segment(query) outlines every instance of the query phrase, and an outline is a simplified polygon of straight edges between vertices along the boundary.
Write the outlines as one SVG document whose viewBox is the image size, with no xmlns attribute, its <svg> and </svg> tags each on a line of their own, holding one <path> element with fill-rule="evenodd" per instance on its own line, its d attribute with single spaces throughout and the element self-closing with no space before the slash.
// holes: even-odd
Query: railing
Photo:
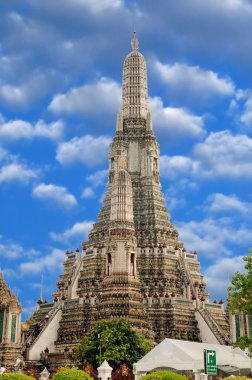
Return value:
<svg viewBox="0 0 252 380">
<path fill-rule="evenodd" d="M 74 267 L 72 272 L 69 277 L 70 280 L 71 278 L 71 282 L 72 286 L 73 286 L 76 280 L 79 273 L 80 268 L 82 264 L 82 258 L 80 257 L 79 256 L 78 261 Z"/>
<path fill-rule="evenodd" d="M 208 310 L 204 309 L 199 309 L 198 311 L 203 318 L 207 324 L 211 329 L 213 333 L 216 337 L 219 342 L 218 343 L 231 345 L 231 343 L 232 343 L 230 338 L 226 333 L 219 325 Z"/>
<path fill-rule="evenodd" d="M 188 284 L 189 282 L 190 286 L 191 292 L 194 297 L 196 297 L 196 291 L 195 293 L 194 283 L 191 276 L 189 269 L 188 269 L 183 257 L 180 255 L 179 254 L 178 259 L 181 271 L 184 277 L 185 283 Z"/>
<path fill-rule="evenodd" d="M 54 317 L 60 309 L 58 307 L 54 307 L 48 314 L 48 320 L 44 319 L 42 323 L 41 321 L 40 324 L 41 329 L 37 335 L 35 331 L 36 330 L 33 330 L 24 343 L 24 347 L 30 347 L 30 345 L 36 342 L 43 332 L 50 322 Z"/>
</svg>

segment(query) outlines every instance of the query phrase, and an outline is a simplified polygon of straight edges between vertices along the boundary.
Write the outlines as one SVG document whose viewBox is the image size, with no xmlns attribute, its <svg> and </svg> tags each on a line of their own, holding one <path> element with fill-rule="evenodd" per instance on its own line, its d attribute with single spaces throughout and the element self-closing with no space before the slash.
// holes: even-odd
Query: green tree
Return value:
<svg viewBox="0 0 252 380">
<path fill-rule="evenodd" d="M 76 352 L 76 357 L 82 364 L 91 363 L 96 369 L 100 363 L 100 347 L 101 349 L 101 361 L 107 360 L 113 369 L 117 369 L 120 365 L 124 363 L 132 367 L 135 362 L 137 361 L 153 348 L 154 343 L 149 341 L 137 332 L 133 330 L 129 322 L 125 319 L 118 319 L 110 321 L 103 321 L 93 326 L 90 336 L 84 338 Z"/>
<path fill-rule="evenodd" d="M 93 380 L 87 373 L 81 370 L 75 369 L 61 368 L 58 372 L 53 375 L 52 380 Z"/>
<path fill-rule="evenodd" d="M 157 370 L 141 377 L 141 380 L 187 380 L 187 377 L 183 375 L 176 373 L 168 371 L 162 370 Z"/>
<path fill-rule="evenodd" d="M 228 287 L 228 299 L 232 309 L 232 311 L 240 311 L 252 316 L 252 249 L 249 250 L 249 255 L 244 257 L 243 259 L 246 263 L 244 267 L 246 271 L 244 273 L 236 272 L 232 278 L 231 282 L 231 286 Z"/>
<path fill-rule="evenodd" d="M 18 373 L 6 373 L 1 376 L 1 380 L 35 380 L 34 377 L 28 376 L 24 374 Z"/>
<path fill-rule="evenodd" d="M 247 348 L 249 352 L 249 354 L 252 358 L 252 336 L 244 336 L 240 337 L 238 344 L 235 345 L 239 347 L 243 350 L 245 350 Z"/>
</svg>

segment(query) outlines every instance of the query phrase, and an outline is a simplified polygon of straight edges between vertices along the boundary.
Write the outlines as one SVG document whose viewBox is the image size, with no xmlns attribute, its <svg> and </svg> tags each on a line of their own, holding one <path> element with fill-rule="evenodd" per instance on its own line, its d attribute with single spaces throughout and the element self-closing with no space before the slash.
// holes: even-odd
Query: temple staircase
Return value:
<svg viewBox="0 0 252 380">
<path fill-rule="evenodd" d="M 190 272 L 186 265 L 185 260 L 182 256 L 183 255 L 179 255 L 178 257 L 178 261 L 180 269 L 181 272 L 184 280 L 185 285 L 190 285 L 190 288 L 192 297 L 196 299 L 196 293 L 194 283 Z"/>
<path fill-rule="evenodd" d="M 50 349 L 52 345 L 53 346 L 57 336 L 57 331 L 59 326 L 59 322 L 62 313 L 61 308 L 55 306 L 48 314 L 48 319 L 44 322 L 40 331 L 38 335 L 34 336 L 33 332 L 24 343 L 24 347 L 28 350 L 28 359 L 34 360 L 38 360 L 40 356 L 40 352 L 46 349 L 46 347 Z"/>
<path fill-rule="evenodd" d="M 199 307 L 198 312 L 206 323 L 216 338 L 219 343 L 223 345 L 231 345 L 232 343 L 230 338 L 226 333 L 220 326 L 216 321 L 208 310 L 201 308 L 200 309 Z"/>
</svg>

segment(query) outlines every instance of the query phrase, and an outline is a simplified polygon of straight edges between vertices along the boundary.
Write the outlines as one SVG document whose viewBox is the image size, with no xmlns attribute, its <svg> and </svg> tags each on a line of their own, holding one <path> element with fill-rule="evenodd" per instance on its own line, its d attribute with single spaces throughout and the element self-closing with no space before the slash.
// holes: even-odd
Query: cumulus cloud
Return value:
<svg viewBox="0 0 252 380">
<path fill-rule="evenodd" d="M 252 206 L 252 205 L 246 202 L 242 201 L 235 195 L 227 195 L 220 193 L 216 193 L 209 196 L 208 197 L 206 203 L 206 209 L 212 212 L 216 213 L 229 212 L 234 213 L 232 212 L 237 212 L 243 214 L 247 214 L 251 212 Z"/>
<path fill-rule="evenodd" d="M 49 106 L 49 110 L 55 113 L 74 115 L 77 114 L 83 115 L 89 117 L 93 117 L 109 115 L 115 115 L 120 106 L 121 92 L 121 88 L 118 83 L 109 78 L 102 77 L 98 82 L 91 84 L 86 84 L 80 87 L 70 89 L 67 93 L 55 95 Z"/>
<path fill-rule="evenodd" d="M 100 186 L 104 186 L 108 175 L 108 171 L 106 170 L 99 170 L 91 174 L 86 177 L 86 180 L 90 185 L 84 188 L 81 195 L 82 198 L 91 198 L 95 196 L 95 189 Z"/>
<path fill-rule="evenodd" d="M 67 189 L 64 187 L 51 184 L 40 183 L 37 186 L 33 188 L 32 195 L 36 198 L 55 203 L 60 206 L 66 209 L 70 209 L 77 205 L 77 201 L 74 195 L 69 193 Z"/>
<path fill-rule="evenodd" d="M 5 122 L 2 118 L 2 123 L 0 120 L 0 136 L 1 140 L 9 141 L 13 141 L 23 139 L 31 139 L 35 137 L 41 137 L 50 139 L 54 140 L 58 140 L 62 138 L 64 126 L 62 122 L 58 121 L 47 124 L 43 120 L 39 120 L 38 122 L 33 125 L 29 122 L 22 120 L 12 120 Z"/>
<path fill-rule="evenodd" d="M 198 252 L 206 257 L 216 259 L 222 256 L 230 256 L 234 245 L 238 246 L 242 244 L 250 244 L 252 231 L 249 227 L 241 225 L 237 227 L 230 218 L 207 218 L 200 221 L 174 222 L 179 231 L 181 239 L 186 245 L 187 249 L 192 250 L 197 250 Z"/>
<path fill-rule="evenodd" d="M 94 223 L 93 221 L 82 221 L 84 222 L 79 222 L 75 223 L 72 227 L 66 230 L 62 233 L 58 233 L 52 232 L 50 234 L 51 239 L 55 241 L 64 242 L 69 242 L 70 240 L 74 240 L 79 242 L 84 240 L 87 239 L 88 234 L 92 227 Z"/>
<path fill-rule="evenodd" d="M 105 136 L 100 136 L 96 137 L 89 135 L 84 136 L 80 138 L 76 137 L 67 142 L 64 142 L 58 145 L 56 157 L 59 162 L 64 165 L 68 165 L 76 163 L 82 163 L 88 166 L 92 167 L 98 165 L 102 163 L 107 159 L 108 149 L 111 139 Z"/>
<path fill-rule="evenodd" d="M 65 254 L 62 250 L 54 248 L 49 254 L 48 254 L 30 261 L 24 262 L 20 264 L 20 270 L 22 274 L 36 274 L 45 271 L 52 272 L 59 268 L 59 265 L 62 264 L 65 256 Z"/>
<path fill-rule="evenodd" d="M 189 157 L 181 156 L 168 156 L 164 155 L 160 157 L 160 169 L 161 175 L 163 178 L 172 179 L 185 175 L 187 173 L 192 173 L 193 167 L 193 162 Z"/>
<path fill-rule="evenodd" d="M 95 14 L 98 13 L 106 11 L 112 11 L 117 9 L 123 6 L 123 1 L 121 0 L 102 0 L 104 1 L 96 0 L 70 0 L 70 4 L 71 3 L 75 5 L 78 5 L 86 7 L 91 12 Z"/>
<path fill-rule="evenodd" d="M 204 135 L 204 117 L 192 114 L 189 110 L 182 108 L 164 107 L 162 99 L 158 97 L 150 98 L 149 103 L 152 114 L 154 127 L 158 132 L 166 135 L 172 140 L 179 138 L 192 138 L 199 137 Z"/>
<path fill-rule="evenodd" d="M 195 161 L 195 171 L 204 177 L 211 177 L 250 178 L 252 175 L 252 140 L 246 135 L 233 135 L 230 131 L 226 130 L 221 132 L 211 133 L 204 142 L 196 144 L 193 152 L 193 156 Z"/>
<path fill-rule="evenodd" d="M 81 194 L 81 198 L 90 198 L 94 197 L 95 193 L 92 187 L 85 187 L 82 192 Z"/>
<path fill-rule="evenodd" d="M 192 66 L 182 63 L 164 64 L 157 60 L 154 61 L 153 69 L 162 81 L 168 85 L 168 90 L 172 93 L 173 97 L 177 97 L 181 99 L 191 100 L 199 102 L 204 102 L 215 99 L 222 96 L 230 96 L 234 94 L 235 90 L 234 82 L 228 77 L 221 77 L 216 73 L 210 70 L 205 70 L 197 66 Z"/>
<path fill-rule="evenodd" d="M 7 151 L 3 148 L 0 146 L 0 161 L 4 159 L 7 155 Z"/>
<path fill-rule="evenodd" d="M 251 131 L 252 131 L 252 94 L 250 91 L 247 95 L 245 104 L 243 109 L 241 112 L 239 121 L 243 124 L 244 124 L 247 129 Z"/>
<path fill-rule="evenodd" d="M 60 71 L 57 71 L 52 68 L 32 68 L 28 71 L 19 55 L 16 56 L 18 49 L 15 50 L 15 55 L 5 56 L 0 61 L 3 65 L 0 70 L 0 77 L 2 72 L 2 77 L 3 79 L 0 84 L 0 98 L 3 104 L 12 109 L 26 109 L 33 105 L 37 101 L 44 98 L 53 89 L 60 87 L 67 81 L 67 76 L 63 77 Z M 26 18 L 26 20 L 18 14 L 13 12 L 11 22 L 18 18 L 22 21 L 17 29 L 21 29 L 19 38 L 25 38 L 22 32 L 27 29 L 27 24 L 29 24 L 31 37 L 32 28 L 39 29 L 40 26 L 34 22 L 29 22 Z M 22 75 L 17 76 L 18 72 Z"/>
<path fill-rule="evenodd" d="M 0 256 L 5 258 L 6 259 L 12 259 L 10 260 L 17 259 L 23 257 L 29 258 L 38 256 L 39 252 L 33 248 L 29 249 L 24 249 L 24 247 L 18 243 L 15 242 L 5 238 L 4 237 L 0 235 Z"/>
<path fill-rule="evenodd" d="M 252 177 L 252 140 L 247 135 L 241 134 L 234 135 L 229 130 L 218 132 L 211 132 L 204 141 L 195 145 L 192 152 L 191 157 L 181 156 L 161 156 L 160 165 L 162 175 L 168 178 L 170 177 L 174 178 L 179 176 L 215 179 L 216 178 L 231 178 L 235 179 Z"/>
<path fill-rule="evenodd" d="M 227 295 L 227 287 L 230 283 L 232 277 L 236 271 L 243 272 L 244 270 L 244 261 L 242 260 L 243 256 L 238 256 L 234 257 L 227 258 L 221 258 L 217 260 L 214 264 L 208 266 L 204 273 L 204 279 L 207 284 L 207 288 L 214 297 L 218 299 L 223 298 L 223 296 Z M 225 268 L 225 270 L 222 269 Z"/>
<path fill-rule="evenodd" d="M 40 174 L 38 170 L 33 169 L 29 167 L 24 163 L 12 162 L 1 167 L 0 170 L 0 183 L 17 182 L 24 183 L 22 184 L 27 184 L 32 180 L 34 180 L 38 178 Z"/>
<path fill-rule="evenodd" d="M 108 170 L 104 169 L 106 170 L 99 170 L 94 173 L 91 174 L 86 177 L 86 180 L 94 187 L 96 187 L 104 185 L 108 175 Z"/>
<path fill-rule="evenodd" d="M 15 259 L 19 258 L 22 254 L 23 253 L 23 249 L 19 244 L 11 243 L 13 242 L 8 242 L 8 244 L 0 243 L 0 253 L 1 257 L 4 257 L 10 259 Z"/>
</svg>

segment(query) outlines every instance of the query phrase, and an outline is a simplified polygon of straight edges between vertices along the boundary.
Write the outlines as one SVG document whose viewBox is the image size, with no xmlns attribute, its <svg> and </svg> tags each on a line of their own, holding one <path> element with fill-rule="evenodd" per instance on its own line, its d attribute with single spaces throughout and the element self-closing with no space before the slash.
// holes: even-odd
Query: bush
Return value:
<svg viewBox="0 0 252 380">
<path fill-rule="evenodd" d="M 24 374 L 18 373 L 6 373 L 1 376 L 1 380 L 6 380 L 4 379 L 9 380 L 35 380 L 34 377 L 28 376 Z"/>
<path fill-rule="evenodd" d="M 228 380 L 226 379 L 231 380 L 251 380 L 251 379 L 245 376 L 236 376 L 232 377 L 227 377 L 222 380 Z"/>
<path fill-rule="evenodd" d="M 157 370 L 141 377 L 141 380 L 187 380 L 187 377 L 183 375 L 176 373 L 163 370 Z"/>
<path fill-rule="evenodd" d="M 81 370 L 75 369 L 71 369 L 63 368 L 53 375 L 52 380 L 93 380 L 87 373 Z"/>
</svg>

